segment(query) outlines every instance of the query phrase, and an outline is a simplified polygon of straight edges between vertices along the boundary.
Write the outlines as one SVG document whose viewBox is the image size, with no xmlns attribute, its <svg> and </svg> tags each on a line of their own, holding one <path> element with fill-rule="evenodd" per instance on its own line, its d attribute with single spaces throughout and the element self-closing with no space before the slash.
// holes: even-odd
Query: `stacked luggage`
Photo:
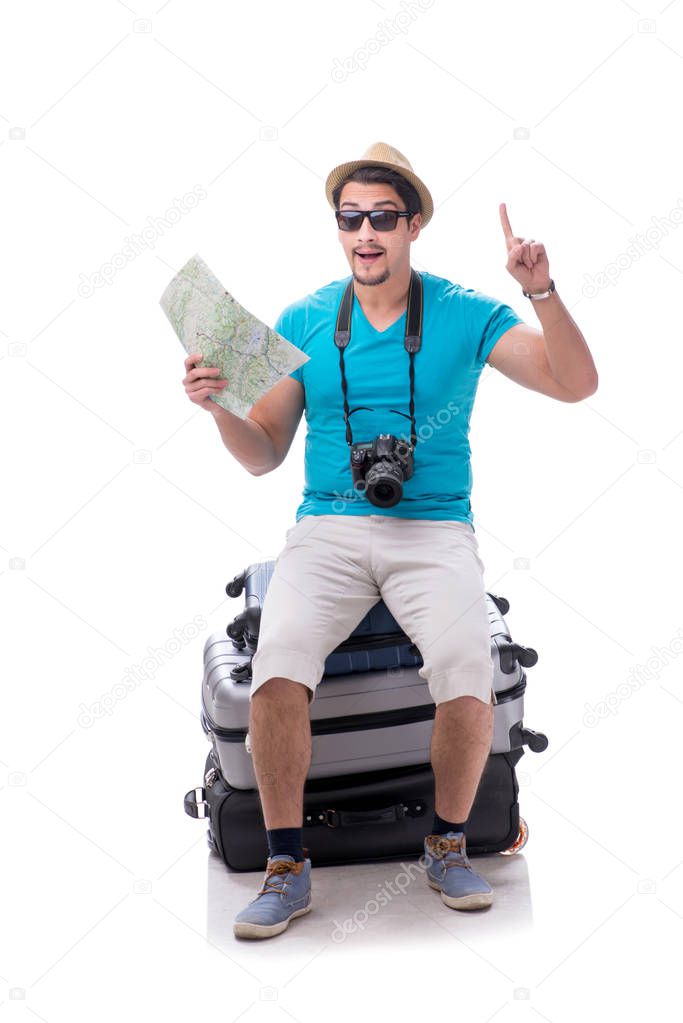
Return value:
<svg viewBox="0 0 683 1023">
<path fill-rule="evenodd" d="M 315 866 L 421 856 L 434 811 L 434 778 L 430 763 L 430 747 L 435 709 L 426 681 L 418 673 L 422 656 L 380 599 L 346 640 L 329 655 L 311 707 L 312 759 L 304 790 L 304 840 Z M 257 647 L 261 610 L 275 561 L 254 563 L 227 585 L 226 592 L 235 599 L 244 593 L 244 607 L 223 633 L 212 633 L 205 642 L 201 708 L 201 724 L 211 745 L 205 764 L 204 784 L 185 794 L 185 810 L 190 816 L 208 820 L 208 843 L 231 870 L 261 871 L 269 852 L 248 734 L 251 661 Z M 491 749 L 468 821 L 468 855 L 517 851 L 526 842 L 527 826 L 519 814 L 516 766 L 526 746 L 537 753 L 547 748 L 547 737 L 523 726 L 526 669 L 537 663 L 536 651 L 512 641 L 505 619 L 510 607 L 506 598 L 486 593 L 494 674 L 494 728 Z"/>
</svg>

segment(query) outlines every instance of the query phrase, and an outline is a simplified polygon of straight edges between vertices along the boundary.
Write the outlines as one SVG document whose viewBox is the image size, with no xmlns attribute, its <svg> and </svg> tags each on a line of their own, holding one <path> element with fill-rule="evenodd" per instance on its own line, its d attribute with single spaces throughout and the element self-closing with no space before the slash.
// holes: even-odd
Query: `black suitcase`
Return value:
<svg viewBox="0 0 683 1023">
<path fill-rule="evenodd" d="M 314 866 L 380 862 L 402 858 L 416 859 L 424 855 L 423 838 L 431 831 L 434 809 L 434 777 L 430 764 L 332 778 L 307 779 L 304 787 L 303 842 Z M 206 761 L 204 785 L 189 791 L 185 796 L 185 811 L 192 817 L 208 820 L 208 845 L 233 871 L 257 871 L 265 869 L 268 853 L 267 839 L 258 790 L 235 789 L 225 782 L 210 751 Z M 520 748 L 488 757 L 467 824 L 467 855 L 517 852 L 526 842 L 529 828 L 519 814 L 518 791 L 515 766 L 524 751 Z"/>
</svg>

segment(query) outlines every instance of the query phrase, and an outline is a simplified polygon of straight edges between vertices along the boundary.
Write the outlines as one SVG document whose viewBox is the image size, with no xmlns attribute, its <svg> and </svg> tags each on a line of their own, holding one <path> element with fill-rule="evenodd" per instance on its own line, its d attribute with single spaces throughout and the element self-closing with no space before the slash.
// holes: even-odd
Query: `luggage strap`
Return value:
<svg viewBox="0 0 683 1023">
<path fill-rule="evenodd" d="M 406 802 L 388 806 L 383 808 L 366 810 L 344 809 L 340 810 L 324 807 L 306 809 L 303 821 L 304 827 L 317 826 L 327 826 L 332 828 L 347 827 L 370 824 L 390 824 L 395 823 L 407 817 L 420 817 L 426 812 L 426 806 L 424 800 L 411 800 Z"/>
</svg>

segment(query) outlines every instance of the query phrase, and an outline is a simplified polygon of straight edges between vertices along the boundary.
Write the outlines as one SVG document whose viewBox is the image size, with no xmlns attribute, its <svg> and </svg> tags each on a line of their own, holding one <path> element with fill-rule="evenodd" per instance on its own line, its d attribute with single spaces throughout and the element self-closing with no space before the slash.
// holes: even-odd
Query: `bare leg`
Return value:
<svg viewBox="0 0 683 1023">
<path fill-rule="evenodd" d="M 308 688 L 301 683 L 277 677 L 268 680 L 254 693 L 250 702 L 250 715 L 249 732 L 252 749 L 252 755 L 266 828 L 303 827 L 303 790 L 311 759 L 311 736 Z"/>
<path fill-rule="evenodd" d="M 431 761 L 435 779 L 435 803 L 437 815 L 448 821 L 459 822 L 467 820 L 474 802 L 480 779 L 490 752 L 493 730 L 493 703 L 487 704 L 473 696 L 466 695 L 442 702 L 436 707 L 431 746 Z"/>
</svg>

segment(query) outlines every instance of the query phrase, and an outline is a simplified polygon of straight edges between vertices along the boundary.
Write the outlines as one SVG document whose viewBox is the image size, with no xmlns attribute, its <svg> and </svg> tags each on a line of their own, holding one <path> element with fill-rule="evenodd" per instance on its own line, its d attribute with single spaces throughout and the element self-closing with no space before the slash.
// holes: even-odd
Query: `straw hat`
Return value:
<svg viewBox="0 0 683 1023">
<path fill-rule="evenodd" d="M 422 216 L 421 227 L 426 226 L 433 214 L 433 201 L 429 190 L 413 171 L 411 165 L 405 156 L 395 148 L 383 142 L 376 142 L 366 150 L 361 159 L 350 161 L 337 166 L 328 175 L 325 186 L 325 190 L 328 201 L 334 210 L 333 193 L 334 189 L 351 173 L 358 168 L 366 166 L 379 166 L 389 168 L 399 173 L 411 183 L 418 193 L 422 206 Z"/>
</svg>

